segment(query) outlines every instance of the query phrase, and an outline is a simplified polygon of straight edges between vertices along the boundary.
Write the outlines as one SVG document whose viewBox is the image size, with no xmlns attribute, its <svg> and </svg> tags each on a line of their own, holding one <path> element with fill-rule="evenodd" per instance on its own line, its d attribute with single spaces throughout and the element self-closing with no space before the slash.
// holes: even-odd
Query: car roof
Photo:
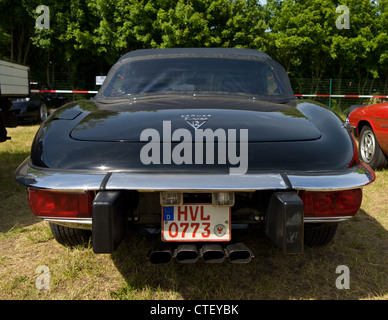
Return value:
<svg viewBox="0 0 388 320">
<path fill-rule="evenodd" d="M 231 48 L 163 48 L 159 49 L 145 49 L 135 50 L 127 53 L 120 57 L 119 61 L 124 59 L 131 58 L 143 57 L 159 55 L 199 55 L 197 56 L 206 55 L 213 55 L 236 56 L 244 56 L 257 57 L 271 59 L 269 55 L 261 51 L 253 49 Z"/>
</svg>

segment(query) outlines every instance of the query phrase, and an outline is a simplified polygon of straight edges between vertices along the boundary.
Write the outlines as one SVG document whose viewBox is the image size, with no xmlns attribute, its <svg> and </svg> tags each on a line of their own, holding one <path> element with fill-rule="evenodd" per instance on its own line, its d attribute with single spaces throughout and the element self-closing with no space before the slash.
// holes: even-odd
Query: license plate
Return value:
<svg viewBox="0 0 388 320">
<path fill-rule="evenodd" d="M 230 207 L 215 207 L 211 204 L 185 204 L 187 205 L 162 207 L 162 241 L 230 241 L 231 237 L 231 211 Z"/>
</svg>

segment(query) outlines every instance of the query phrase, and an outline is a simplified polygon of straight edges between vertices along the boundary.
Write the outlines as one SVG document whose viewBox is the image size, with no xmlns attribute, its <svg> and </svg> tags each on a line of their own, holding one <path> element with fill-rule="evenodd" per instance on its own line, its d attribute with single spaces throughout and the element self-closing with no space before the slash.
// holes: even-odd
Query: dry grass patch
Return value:
<svg viewBox="0 0 388 320">
<path fill-rule="evenodd" d="M 95 255 L 90 247 L 69 249 L 58 244 L 52 237 L 48 223 L 35 219 L 28 206 L 25 188 L 13 182 L 13 171 L 28 156 L 32 139 L 38 126 L 27 126 L 8 130 L 13 139 L 0 145 L 0 299 L 67 299 L 86 300 L 123 299 L 138 300 L 165 299 L 169 300 L 182 299 L 340 299 L 388 299 L 388 218 L 388 170 L 376 171 L 377 179 L 373 184 L 364 188 L 364 198 L 360 212 L 355 218 L 340 225 L 333 242 L 323 248 L 306 248 L 302 255 L 284 255 L 275 248 L 263 234 L 250 232 L 234 233 L 254 251 L 255 259 L 247 265 L 234 265 L 227 262 L 219 265 L 210 265 L 202 262 L 192 265 L 183 265 L 173 262 L 167 265 L 157 266 L 150 264 L 146 257 L 150 248 L 158 241 L 158 237 L 136 234 L 128 235 L 114 254 Z M 334 282 L 338 276 L 335 272 L 338 265 L 347 265 L 350 270 L 350 290 L 338 290 Z M 35 283 L 39 276 L 35 271 L 39 265 L 48 266 L 50 273 L 49 289 L 38 289 Z"/>
</svg>

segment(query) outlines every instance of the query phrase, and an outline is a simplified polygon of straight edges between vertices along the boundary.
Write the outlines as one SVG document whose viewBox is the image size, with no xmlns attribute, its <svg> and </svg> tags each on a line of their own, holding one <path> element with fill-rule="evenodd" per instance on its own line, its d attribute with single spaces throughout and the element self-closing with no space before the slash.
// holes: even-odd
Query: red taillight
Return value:
<svg viewBox="0 0 388 320">
<path fill-rule="evenodd" d="M 304 217 L 323 216 L 331 217 L 340 216 L 352 216 L 356 215 L 361 205 L 362 197 L 362 189 L 354 189 L 352 190 L 321 192 L 316 192 L 302 191 L 298 193 L 304 204 Z"/>
<path fill-rule="evenodd" d="M 37 216 L 62 217 L 92 217 L 92 204 L 93 198 L 91 194 L 82 194 L 61 192 L 47 191 L 44 190 L 28 189 L 28 198 L 31 210 Z"/>
</svg>

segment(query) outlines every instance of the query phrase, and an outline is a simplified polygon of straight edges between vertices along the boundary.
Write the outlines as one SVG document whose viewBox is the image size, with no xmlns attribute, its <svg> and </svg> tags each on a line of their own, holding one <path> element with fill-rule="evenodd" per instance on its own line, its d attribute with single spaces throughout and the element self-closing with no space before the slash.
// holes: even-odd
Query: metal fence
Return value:
<svg viewBox="0 0 388 320">
<path fill-rule="evenodd" d="M 334 109 L 344 111 L 348 109 L 351 105 L 375 103 L 384 101 L 388 101 L 388 98 L 373 98 L 369 96 L 388 96 L 388 80 L 368 79 L 328 79 L 292 78 L 290 80 L 295 94 L 320 95 L 330 95 L 331 97 L 306 97 L 306 99 L 311 99 L 319 102 Z M 95 79 L 98 74 L 82 73 L 74 73 L 70 75 L 57 72 L 54 78 L 50 77 L 55 81 L 52 84 L 55 90 L 97 90 L 101 87 L 95 84 Z M 40 81 L 45 82 L 46 76 L 46 72 L 37 72 L 30 77 L 36 81 Z M 91 94 L 87 94 L 72 93 L 73 100 L 82 99 L 89 99 Z M 332 97 L 338 95 L 348 95 L 348 97 Z M 360 98 L 359 95 L 368 97 Z M 300 98 L 305 100 L 305 97 Z"/>
<path fill-rule="evenodd" d="M 388 80 L 352 79 L 318 79 L 296 78 L 291 78 L 290 80 L 295 94 L 329 95 L 331 96 L 342 95 L 346 95 L 349 97 L 314 97 L 308 98 L 322 103 L 332 108 L 343 111 L 348 109 L 351 105 L 362 104 L 367 104 L 387 101 L 387 98 L 375 97 L 378 96 L 388 96 Z M 357 96 L 370 96 L 368 97 L 359 97 Z"/>
</svg>

